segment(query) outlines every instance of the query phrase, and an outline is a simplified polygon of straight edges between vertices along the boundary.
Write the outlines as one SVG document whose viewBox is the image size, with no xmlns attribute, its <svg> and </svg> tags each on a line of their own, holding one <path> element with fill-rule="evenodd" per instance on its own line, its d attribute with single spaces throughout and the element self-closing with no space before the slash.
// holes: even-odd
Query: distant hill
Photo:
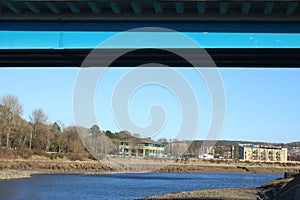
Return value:
<svg viewBox="0 0 300 200">
<path fill-rule="evenodd" d="M 296 142 L 286 143 L 285 146 L 288 147 L 300 147 L 300 142 L 298 141 Z"/>
<path fill-rule="evenodd" d="M 242 144 L 251 144 L 255 145 L 272 146 L 279 146 L 288 148 L 295 147 L 300 147 L 300 141 L 293 142 L 287 143 L 277 143 L 265 142 L 253 141 L 233 140 L 217 140 L 215 146 L 228 146 Z M 123 130 L 118 133 L 120 139 L 131 140 L 137 139 L 138 138 L 142 138 L 137 134 L 133 134 L 126 130 Z M 198 148 L 202 146 L 202 145 L 205 140 L 195 140 L 191 141 L 185 140 L 173 140 L 173 143 L 188 143 L 190 147 Z M 168 146 L 169 142 L 167 139 L 163 138 L 157 141 L 163 144 Z"/>
<path fill-rule="evenodd" d="M 287 146 L 291 146 L 292 143 L 285 144 L 283 143 L 277 143 L 259 142 L 248 141 L 236 140 L 217 140 L 216 145 L 217 146 L 226 146 L 242 144 L 249 144 L 258 145 L 273 146 L 271 145 L 278 146 L 283 146 L 281 147 Z M 185 141 L 194 145 L 196 145 L 196 144 L 201 146 L 205 140 L 196 140 L 192 141 Z M 300 146 L 300 141 L 298 145 Z"/>
</svg>

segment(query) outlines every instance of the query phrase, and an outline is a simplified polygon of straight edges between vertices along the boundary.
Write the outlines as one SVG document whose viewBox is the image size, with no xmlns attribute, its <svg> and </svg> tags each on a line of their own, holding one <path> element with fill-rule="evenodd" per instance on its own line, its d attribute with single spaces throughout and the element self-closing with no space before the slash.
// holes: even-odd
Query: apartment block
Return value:
<svg viewBox="0 0 300 200">
<path fill-rule="evenodd" d="M 283 162 L 287 162 L 287 148 L 276 147 L 272 147 L 257 145 L 249 145 L 241 144 L 238 146 L 239 150 L 239 158 L 240 160 L 251 161 L 266 161 Z"/>
</svg>

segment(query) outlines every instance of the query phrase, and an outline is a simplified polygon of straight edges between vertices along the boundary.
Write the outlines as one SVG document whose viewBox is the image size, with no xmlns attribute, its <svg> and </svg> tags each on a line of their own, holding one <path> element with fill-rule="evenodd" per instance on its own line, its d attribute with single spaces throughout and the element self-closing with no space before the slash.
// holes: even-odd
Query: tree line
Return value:
<svg viewBox="0 0 300 200">
<path fill-rule="evenodd" d="M 23 107 L 17 96 L 7 95 L 0 98 L 0 150 L 7 149 L 19 151 L 28 150 L 39 154 L 49 152 L 67 154 L 81 154 L 90 155 L 80 139 L 75 126 L 64 127 L 63 123 L 59 122 L 49 123 L 47 114 L 40 107 L 32 111 L 27 121 L 23 117 Z M 140 138 L 140 134 L 132 134 L 127 131 L 122 131 L 114 133 L 108 130 L 106 131 L 101 131 L 98 125 L 94 125 L 88 129 L 89 133 L 89 137 L 87 137 L 86 144 L 89 148 L 89 152 L 91 152 L 95 155 L 100 154 L 106 154 L 114 151 L 117 155 L 120 141 L 126 140 L 127 137 L 133 137 Z M 165 145 L 165 154 L 171 154 L 175 156 L 180 155 L 184 152 L 190 154 L 198 155 L 203 141 L 194 141 L 191 143 L 163 138 L 157 141 Z"/>
<path fill-rule="evenodd" d="M 52 123 L 48 122 L 48 115 L 40 108 L 33 110 L 29 117 L 28 121 L 23 118 L 23 107 L 18 98 L 18 97 L 11 95 L 6 95 L 1 98 L 0 103 L 0 145 L 1 149 L 28 150 L 38 152 L 47 152 L 70 153 L 87 153 L 80 139 L 74 126 L 64 127 L 63 123 L 56 122 Z"/>
</svg>

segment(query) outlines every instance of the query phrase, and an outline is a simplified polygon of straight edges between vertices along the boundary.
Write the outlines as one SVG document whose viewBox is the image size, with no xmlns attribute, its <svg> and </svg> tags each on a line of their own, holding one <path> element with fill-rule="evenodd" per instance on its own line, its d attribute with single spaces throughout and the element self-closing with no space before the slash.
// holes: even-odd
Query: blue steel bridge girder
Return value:
<svg viewBox="0 0 300 200">
<path fill-rule="evenodd" d="M 237 46 L 232 48 L 232 42 L 222 47 L 211 46 L 206 49 L 220 67 L 247 67 L 260 66 L 272 67 L 276 66 L 299 67 L 300 59 L 300 45 L 291 44 L 283 46 L 286 41 L 295 41 L 288 33 L 300 36 L 300 2 L 287 0 L 249 0 L 245 1 L 239 0 L 209 0 L 205 1 L 193 0 L 111 0 L 45 0 L 6 0 L 0 2 L 1 17 L 0 22 L 0 35 L 13 37 L 13 46 L 5 39 L 0 45 L 6 48 L 0 48 L 0 66 L 54 66 L 61 66 L 67 62 L 66 66 L 78 66 L 82 63 L 82 59 L 89 53 L 91 49 L 82 47 L 82 40 L 71 38 L 78 33 L 89 32 L 87 36 L 92 37 L 95 32 L 115 32 L 147 26 L 167 28 L 182 32 L 187 32 L 206 35 L 218 33 L 280 33 L 290 36 L 287 40 L 279 40 L 277 47 L 269 46 L 257 48 L 257 44 L 248 48 Z M 26 48 L 15 40 L 18 31 L 24 31 L 24 35 L 20 37 L 24 42 L 25 46 L 30 43 L 23 38 L 34 38 L 33 49 Z M 141 55 L 141 62 L 150 55 L 159 55 L 159 61 L 164 59 L 164 55 L 151 49 L 132 55 Z M 56 46 L 52 45 L 38 46 L 37 41 L 45 42 L 45 40 L 51 41 L 49 35 L 51 31 Z M 119 62 L 119 66 L 132 64 L 129 56 Z M 176 65 L 185 66 L 185 62 L 169 59 L 164 60 Z M 38 33 L 38 37 L 30 36 L 30 31 Z M 193 49 L 189 49 L 191 54 L 195 53 Z M 79 38 L 83 38 L 81 34 Z M 251 40 L 251 44 L 255 41 Z"/>
</svg>

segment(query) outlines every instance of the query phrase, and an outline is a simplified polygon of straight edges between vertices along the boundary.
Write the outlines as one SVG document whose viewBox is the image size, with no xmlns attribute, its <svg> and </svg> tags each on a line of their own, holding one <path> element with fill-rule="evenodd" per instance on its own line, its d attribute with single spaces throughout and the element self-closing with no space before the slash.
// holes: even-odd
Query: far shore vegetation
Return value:
<svg viewBox="0 0 300 200">
<path fill-rule="evenodd" d="M 71 126 L 65 127 L 62 122 L 49 122 L 47 114 L 40 108 L 33 110 L 29 118 L 29 122 L 22 117 L 23 111 L 23 107 L 18 98 L 12 95 L 2 96 L 0 100 L 0 158 L 5 159 L 21 158 L 26 159 L 30 158 L 33 155 L 41 155 L 52 159 L 65 157 L 66 159 L 73 160 L 95 159 L 84 147 L 79 137 L 75 126 Z M 101 131 L 97 125 L 93 125 L 90 130 L 93 134 L 97 134 Z M 103 133 L 108 137 L 113 139 L 117 138 L 117 134 L 111 133 L 109 130 Z"/>
<path fill-rule="evenodd" d="M 65 127 L 62 122 L 49 122 L 47 114 L 40 108 L 33 110 L 28 121 L 23 118 L 23 106 L 17 97 L 12 95 L 2 96 L 0 100 L 0 160 L 6 160 L 31 159 L 35 156 L 45 157 L 45 159 L 56 160 L 83 161 L 96 161 L 95 157 L 85 148 L 78 134 L 75 126 L 71 126 Z M 116 144 L 120 144 L 122 140 L 123 135 L 127 136 L 132 133 L 125 131 L 114 133 L 108 130 L 103 132 L 98 125 L 94 125 L 88 129 L 91 135 L 104 135 Z M 259 163 L 253 164 L 247 161 L 241 163 L 248 165 L 262 166 L 266 165 L 284 167 L 294 167 L 300 164 L 298 162 L 280 163 Z M 173 159 L 175 164 L 197 164 L 196 160 L 176 157 L 164 157 L 161 159 Z M 211 159 L 200 162 L 207 164 L 227 164 L 225 165 L 237 164 L 237 160 L 217 160 Z M 200 141 L 196 141 L 191 143 L 188 149 L 188 153 L 197 153 L 201 145 Z M 164 138 L 158 141 L 163 144 L 167 144 L 171 141 Z M 218 141 L 219 146 L 224 146 L 225 141 Z M 132 134 L 132 137 L 138 137 L 138 134 Z M 295 144 L 299 145 L 299 143 L 292 143 Z"/>
</svg>

